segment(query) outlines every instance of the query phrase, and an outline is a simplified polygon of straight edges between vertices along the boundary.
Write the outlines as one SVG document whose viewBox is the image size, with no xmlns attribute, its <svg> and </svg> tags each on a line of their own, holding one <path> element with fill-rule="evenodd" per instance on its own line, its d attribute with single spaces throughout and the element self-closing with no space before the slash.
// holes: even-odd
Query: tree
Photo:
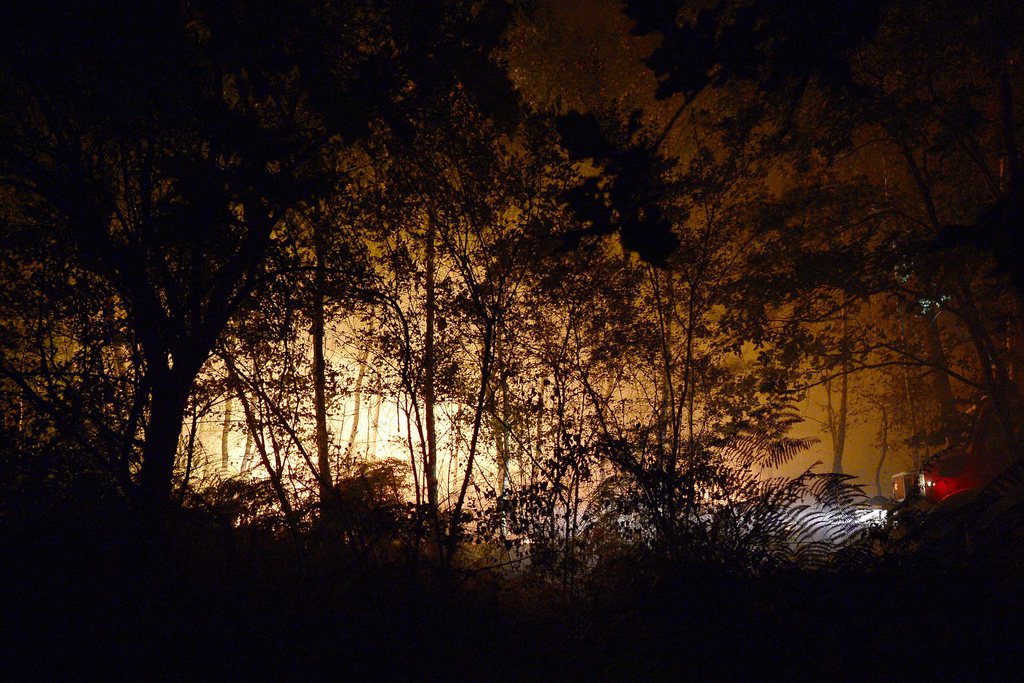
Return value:
<svg viewBox="0 0 1024 683">
<path fill-rule="evenodd" d="M 71 8 L 54 14 L 46 27 L 23 15 L 5 57 L 5 91 L 11 94 L 3 111 L 2 174 L 17 190 L 16 202 L 46 212 L 43 228 L 67 246 L 77 263 L 108 286 L 122 308 L 139 351 L 141 391 L 135 396 L 136 411 L 145 411 L 144 436 L 138 460 L 137 504 L 155 519 L 168 498 L 184 409 L 194 380 L 228 319 L 259 284 L 264 257 L 279 219 L 309 191 L 309 148 L 296 144 L 306 135 L 307 145 L 314 145 L 292 109 L 299 95 L 293 84 L 252 68 L 258 54 L 215 52 L 227 27 L 169 4 L 126 12 L 117 22 L 99 23 Z M 137 435 L 132 430 L 122 435 L 129 444 Z"/>
<path fill-rule="evenodd" d="M 155 519 L 170 493 L 178 437 L 190 387 L 228 321 L 264 281 L 266 253 L 286 242 L 282 219 L 329 186 L 328 146 L 366 134 L 377 111 L 399 128 L 402 120 L 391 99 L 398 74 L 415 66 L 424 79 L 437 79 L 436 61 L 421 61 L 418 31 L 433 30 L 451 18 L 434 2 L 416 29 L 401 21 L 411 33 L 389 43 L 384 17 L 401 12 L 385 3 L 361 13 L 335 3 L 250 12 L 245 3 L 202 9 L 167 1 L 151 7 L 97 12 L 58 7 L 41 23 L 38 7 L 15 15 L 3 57 L 5 102 L 0 133 L 0 170 L 24 219 L 32 215 L 60 245 L 66 245 L 75 262 L 106 285 L 127 315 L 127 328 L 139 348 L 140 391 L 133 397 L 142 437 L 135 466 L 123 465 L 123 479 L 132 481 L 137 505 Z M 499 20 L 488 10 L 472 15 L 482 43 L 470 41 L 445 52 L 444 59 L 461 62 L 458 73 L 481 75 Z M 126 444 L 138 438 L 132 431 L 121 435 Z"/>
<path fill-rule="evenodd" d="M 700 103 L 742 92 L 764 112 L 762 123 L 791 153 L 779 157 L 778 164 L 793 170 L 777 208 L 791 226 L 818 221 L 798 239 L 809 258 L 801 258 L 805 292 L 838 290 L 852 303 L 892 295 L 908 312 L 922 317 L 920 353 L 916 339 L 853 335 L 864 342 L 848 349 L 853 361 L 839 375 L 872 367 L 915 368 L 927 373 L 936 405 L 936 430 L 951 436 L 959 430 L 950 378 L 969 391 L 980 391 L 996 408 L 1005 437 L 1012 442 L 1020 421 L 1020 392 L 1007 373 L 1020 342 L 1005 321 L 1019 304 L 1019 263 L 990 249 L 994 243 L 1014 244 L 1020 231 L 1014 229 L 1020 140 L 1016 98 L 1021 76 L 1018 65 L 1020 10 L 1012 3 L 996 1 L 968 7 L 955 3 L 908 2 L 834 3 L 814 9 L 773 2 L 721 3 L 692 11 L 679 2 L 626 5 L 638 34 L 658 34 L 661 43 L 646 62 L 660 81 L 658 97 L 676 98 L 669 121 L 660 137 L 663 143 L 678 132 L 685 113 Z M 844 237 L 820 249 L 820 238 L 835 235 L 835 217 L 817 212 L 844 194 L 851 200 L 857 193 L 861 201 L 839 205 Z M 948 356 L 944 346 L 962 338 L 974 349 L 974 361 Z M 822 278 L 812 270 L 816 262 L 836 264 L 836 271 Z M 810 187 L 826 190 L 812 204 L 798 198 Z M 856 262 L 862 273 L 843 267 Z"/>
</svg>

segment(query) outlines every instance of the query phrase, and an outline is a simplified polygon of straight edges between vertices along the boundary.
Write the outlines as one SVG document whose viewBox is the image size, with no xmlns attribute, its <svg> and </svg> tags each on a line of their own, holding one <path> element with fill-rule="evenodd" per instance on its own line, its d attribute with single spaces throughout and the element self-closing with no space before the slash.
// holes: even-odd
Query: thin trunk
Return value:
<svg viewBox="0 0 1024 683">
<path fill-rule="evenodd" d="M 843 460 L 847 430 L 848 419 L 849 371 L 843 373 L 841 378 L 840 399 L 839 409 L 837 418 L 836 431 L 834 437 L 834 456 L 832 470 L 834 473 L 843 474 Z"/>
<path fill-rule="evenodd" d="M 281 474 L 281 464 L 279 460 L 276 468 L 272 462 L 264 440 L 262 436 L 261 429 L 251 405 L 243 393 L 238 393 L 243 410 L 247 427 L 272 487 L 278 499 L 285 522 L 295 547 L 296 557 L 300 564 L 304 564 L 304 553 L 296 516 L 283 482 Z M 238 386 L 239 381 L 237 375 L 232 366 L 228 365 L 229 377 L 233 385 Z"/>
<path fill-rule="evenodd" d="M 353 460 L 353 454 L 359 426 L 361 409 L 361 402 L 362 386 L 364 381 L 368 352 L 368 348 L 362 350 L 359 360 L 359 370 L 356 381 L 354 391 L 354 413 L 349 436 L 345 452 L 345 460 L 346 464 L 351 464 Z"/>
<path fill-rule="evenodd" d="M 664 296 L 658 278 L 660 272 L 652 267 L 651 273 L 659 324 L 661 333 L 661 347 L 663 365 L 662 394 L 659 409 L 659 445 L 661 458 L 667 453 L 671 459 L 678 451 L 678 440 L 679 434 L 675 393 L 672 372 L 673 317 L 666 307 L 672 305 L 671 280 L 671 272 L 665 271 L 666 282 L 665 287 L 667 291 Z"/>
<path fill-rule="evenodd" d="M 925 325 L 925 334 L 929 355 L 929 360 L 937 368 L 931 372 L 934 395 L 939 408 L 940 421 L 944 435 L 948 443 L 955 434 L 958 422 L 955 400 L 948 374 L 944 370 L 948 368 L 946 355 L 942 343 L 941 332 L 937 322 L 937 316 L 927 315 Z"/>
<path fill-rule="evenodd" d="M 1000 99 L 1000 114 L 1004 152 L 1006 156 L 1007 181 L 1006 185 L 1007 193 L 1011 196 L 1018 196 L 1024 180 L 1021 176 L 1019 156 L 1017 149 L 1016 136 L 1016 125 L 1015 121 L 1012 86 L 1009 70 L 1009 59 L 1005 59 L 1006 64 L 999 77 Z"/>
<path fill-rule="evenodd" d="M 405 412 L 406 434 L 406 442 L 409 455 L 411 470 L 413 478 L 415 497 L 415 502 L 418 509 L 422 504 L 422 489 L 419 479 L 419 470 L 416 464 L 416 451 L 413 444 L 413 435 L 411 411 L 407 408 L 403 411 L 399 411 L 398 416 L 401 420 L 401 412 Z M 420 520 L 419 515 L 416 520 Z"/>
<path fill-rule="evenodd" d="M 1015 305 L 1017 314 L 1015 319 L 1008 325 L 1007 334 L 1007 352 L 1009 359 L 1009 379 L 1014 388 L 1015 393 L 1019 396 L 1024 396 L 1024 348 L 1020 345 L 1024 335 L 1024 299 L 1016 297 Z"/>
<path fill-rule="evenodd" d="M 412 546 L 412 564 L 414 568 L 418 564 L 421 553 L 423 539 L 425 535 L 423 525 L 423 515 L 418 512 L 422 509 L 423 499 L 423 491 L 420 483 L 419 472 L 416 461 L 416 451 L 413 440 L 412 418 L 408 402 L 405 409 L 406 439 L 414 487 L 416 515 L 414 517 L 414 542 Z M 400 425 L 402 409 L 396 401 L 396 412 Z"/>
<path fill-rule="evenodd" d="M 316 428 L 316 447 L 317 467 L 319 471 L 319 489 L 321 505 L 326 505 L 331 498 L 333 482 L 329 458 L 329 435 L 327 423 L 326 398 L 326 366 L 324 354 L 325 335 L 324 326 L 324 293 L 325 285 L 323 245 L 318 223 L 314 221 L 313 238 L 316 266 L 314 273 L 314 280 L 311 316 L 311 331 L 313 351 L 314 408 Z"/>
<path fill-rule="evenodd" d="M 534 468 L 536 462 L 540 462 L 543 446 L 543 422 L 545 414 L 545 410 L 544 393 L 547 380 L 538 380 L 537 399 L 537 411 L 535 428 L 536 432 L 535 436 L 534 453 L 534 457 L 531 466 L 531 472 Z M 530 479 L 532 484 L 533 478 Z"/>
<path fill-rule="evenodd" d="M 909 145 L 904 141 L 896 136 L 901 147 L 908 171 L 918 191 L 932 229 L 937 233 L 940 228 L 938 215 L 934 200 L 923 171 L 917 162 Z"/>
<path fill-rule="evenodd" d="M 914 471 L 918 471 L 923 463 L 919 438 L 921 431 L 917 404 L 911 386 L 910 368 L 904 364 L 903 373 L 905 398 L 911 423 L 912 434 L 914 435 L 911 453 L 913 459 Z M 904 316 L 904 311 L 901 306 L 898 311 L 899 324 L 898 328 L 902 342 L 907 345 L 907 322 Z"/>
<path fill-rule="evenodd" d="M 184 497 L 184 493 L 188 486 L 193 469 L 194 462 L 195 446 L 199 416 L 197 407 L 193 402 L 186 451 L 186 462 L 185 471 L 181 487 L 181 496 Z"/>
<path fill-rule="evenodd" d="M 840 384 L 839 388 L 838 407 L 836 405 L 835 393 L 832 380 L 825 382 L 824 386 L 826 393 L 827 427 L 831 438 L 833 449 L 832 473 L 843 474 L 843 459 L 847 432 L 848 418 L 849 372 L 843 372 L 839 378 Z"/>
<path fill-rule="evenodd" d="M 481 365 L 481 378 L 476 404 L 465 473 L 462 482 L 459 495 L 453 510 L 446 544 L 447 550 L 445 557 L 446 563 L 450 563 L 454 558 L 461 531 L 461 515 L 468 489 L 472 476 L 479 439 L 483 414 L 486 406 L 487 389 L 489 384 L 493 359 L 493 349 L 494 329 L 492 320 L 486 320 L 484 324 L 484 334 Z"/>
<path fill-rule="evenodd" d="M 880 430 L 880 457 L 876 468 L 875 477 L 876 489 L 879 496 L 883 495 L 881 483 L 881 474 L 887 455 L 889 447 L 889 428 L 888 411 L 885 406 L 881 406 L 881 416 L 882 420 Z"/>
<path fill-rule="evenodd" d="M 665 546 L 671 545 L 671 524 L 665 520 L 676 520 L 676 473 L 680 446 L 681 422 L 686 403 L 688 387 L 684 378 L 682 395 L 677 402 L 673 377 L 674 364 L 672 350 L 673 342 L 674 296 L 671 270 L 665 270 L 664 294 L 658 279 L 659 271 L 651 267 L 651 272 L 660 336 L 663 369 L 661 402 L 659 408 L 659 437 L 657 469 L 655 474 L 659 492 L 659 525 L 662 529 L 662 536 Z M 693 496 L 687 496 L 687 501 L 691 501 Z"/>
<path fill-rule="evenodd" d="M 426 237 L 426 303 L 426 322 L 424 354 L 424 380 L 423 397 L 425 414 L 427 445 L 424 467 L 429 511 L 434 520 L 435 526 L 439 524 L 436 429 L 435 418 L 435 326 L 436 304 L 435 279 L 435 249 L 436 227 L 432 218 L 428 218 Z"/>
<path fill-rule="evenodd" d="M 496 406 L 492 411 L 492 432 L 494 436 L 498 468 L 497 488 L 496 492 L 500 519 L 499 531 L 502 541 L 506 539 L 507 517 L 505 506 L 506 485 L 509 479 L 509 464 L 511 456 L 510 429 L 511 416 L 508 387 L 508 373 L 502 353 L 501 345 L 496 340 L 495 345 L 496 362 L 500 368 L 498 379 L 498 389 L 501 395 L 500 411 Z"/>
<path fill-rule="evenodd" d="M 911 387 L 909 368 L 903 367 L 905 397 L 910 417 L 912 433 L 915 435 L 911 453 L 913 461 L 914 471 L 918 471 L 923 464 L 924 458 L 922 457 L 921 448 L 918 437 L 921 433 L 920 422 L 917 406 Z"/>
<path fill-rule="evenodd" d="M 696 291 L 691 280 L 688 305 L 685 346 L 684 387 L 683 392 L 687 421 L 687 465 L 691 470 L 696 466 L 695 413 L 694 406 L 696 377 L 694 371 L 694 348 L 696 324 Z M 692 513 L 697 503 L 697 477 L 688 475 L 685 503 L 688 509 L 688 513 Z M 670 491 L 668 527 L 673 530 L 673 538 L 670 542 L 674 544 L 676 511 L 676 497 L 674 491 Z M 676 461 L 674 448 L 671 474 L 673 486 L 676 474 Z M 677 426 L 676 434 L 681 430 Z"/>
<path fill-rule="evenodd" d="M 380 413 L 383 401 L 383 396 L 378 393 L 375 398 L 373 417 L 371 421 L 368 439 L 368 446 L 367 459 L 372 462 L 376 459 L 379 436 L 379 423 Z"/>
<path fill-rule="evenodd" d="M 227 472 L 229 466 L 230 456 L 230 452 L 229 448 L 231 427 L 232 411 L 232 396 L 229 394 L 225 400 L 221 439 L 221 455 L 220 472 L 222 476 Z"/>
<path fill-rule="evenodd" d="M 244 447 L 242 459 L 240 467 L 240 472 L 245 472 L 250 468 L 251 454 L 251 450 L 253 441 L 252 434 L 248 428 L 246 430 L 246 439 Z"/>
<path fill-rule="evenodd" d="M 496 363 L 500 369 L 498 373 L 498 388 L 501 398 L 500 408 L 496 407 L 492 414 L 491 424 L 499 469 L 498 476 L 498 499 L 502 499 L 508 474 L 508 469 L 510 457 L 510 408 L 508 390 L 508 377 L 502 354 L 503 352 L 500 343 L 495 341 L 495 357 Z"/>
<path fill-rule="evenodd" d="M 831 382 L 827 385 L 830 428 L 833 444 L 833 456 L 832 473 L 843 474 L 843 458 L 847 433 L 848 417 L 849 379 L 852 369 L 850 354 L 850 345 L 848 321 L 848 312 L 844 304 L 843 315 L 841 322 L 842 348 L 843 359 L 839 393 L 840 391 L 838 411 L 834 409 L 831 387 Z"/>
</svg>

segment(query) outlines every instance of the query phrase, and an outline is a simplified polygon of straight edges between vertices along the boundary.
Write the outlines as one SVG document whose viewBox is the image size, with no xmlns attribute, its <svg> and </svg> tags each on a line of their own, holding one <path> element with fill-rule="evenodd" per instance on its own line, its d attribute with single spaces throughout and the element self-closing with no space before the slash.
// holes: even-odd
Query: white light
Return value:
<svg viewBox="0 0 1024 683">
<path fill-rule="evenodd" d="M 886 511 L 883 509 L 869 509 L 861 511 L 858 515 L 858 521 L 862 524 L 879 524 L 884 522 L 886 515 Z"/>
</svg>

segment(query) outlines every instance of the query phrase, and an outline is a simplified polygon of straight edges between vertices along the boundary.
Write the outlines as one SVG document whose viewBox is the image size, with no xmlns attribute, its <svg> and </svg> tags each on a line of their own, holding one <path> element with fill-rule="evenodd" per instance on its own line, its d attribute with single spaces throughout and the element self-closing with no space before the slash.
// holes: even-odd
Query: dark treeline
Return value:
<svg viewBox="0 0 1024 683">
<path fill-rule="evenodd" d="M 983 680 L 1011 661 L 1020 634 L 1024 475 L 1019 458 L 1024 403 L 1022 89 L 1024 11 L 1015 2 L 585 2 L 302 0 L 291 2 L 32 3 L 8 12 L 0 46 L 0 600 L 7 668 L 41 677 L 340 676 L 391 679 L 659 679 L 667 673 L 728 680 L 968 673 Z M 883 471 L 924 471 L 966 448 L 998 475 L 938 506 L 921 490 L 896 504 Z M 585 23 L 590 12 L 613 18 L 592 41 L 563 42 L 556 20 Z M 610 44 L 644 47 L 640 65 L 605 57 Z M 851 446 L 858 423 L 875 433 L 868 455 Z M 622 80 L 639 70 L 657 87 L 649 94 Z M 804 420 L 822 423 L 820 444 Z M 810 464 L 819 445 L 830 461 Z"/>
</svg>

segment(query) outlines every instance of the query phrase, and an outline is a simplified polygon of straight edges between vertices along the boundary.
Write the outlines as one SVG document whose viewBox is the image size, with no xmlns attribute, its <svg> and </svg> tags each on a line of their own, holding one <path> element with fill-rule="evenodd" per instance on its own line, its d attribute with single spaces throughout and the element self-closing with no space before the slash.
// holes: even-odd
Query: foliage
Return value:
<svg viewBox="0 0 1024 683">
<path fill-rule="evenodd" d="M 103 571 L 108 546 L 125 565 L 107 579 L 168 600 L 172 623 L 207 591 L 230 614 L 236 590 L 247 611 L 222 623 L 271 641 L 278 607 L 295 603 L 325 658 L 346 656 L 337 633 L 369 651 L 383 639 L 410 661 L 430 656 L 432 620 L 475 613 L 452 596 L 485 594 L 478 620 L 450 631 L 512 659 L 516 641 L 489 643 L 491 605 L 520 599 L 553 623 L 580 605 L 623 620 L 582 627 L 562 641 L 571 652 L 608 646 L 625 631 L 635 646 L 682 614 L 716 615 L 712 596 L 734 595 L 723 614 L 749 616 L 751 632 L 783 622 L 756 582 L 870 580 L 924 561 L 999 575 L 1019 557 L 998 558 L 1002 538 L 1020 539 L 1022 468 L 1010 468 L 961 511 L 910 501 L 873 528 L 858 521 L 869 505 L 855 476 L 842 474 L 846 425 L 876 423 L 878 448 L 909 469 L 963 432 L 965 407 L 987 401 L 1003 444 L 1017 455 L 1023 414 L 1019 263 L 992 247 L 1020 227 L 1020 37 L 998 24 L 1021 19 L 1010 3 L 840 2 L 811 7 L 769 1 L 625 3 L 637 33 L 659 42 L 647 61 L 665 109 L 584 93 L 588 111 L 529 112 L 500 61 L 513 2 L 300 2 L 287 10 L 242 2 L 207 7 L 169 1 L 146 10 L 101 2 L 120 20 L 107 22 L 73 6 L 45 26 L 19 9 L 13 42 L 0 50 L 0 401 L 0 531 L 46 560 L 54 546 L 86 530 L 84 586 Z M 827 392 L 833 473 L 807 467 L 817 443 L 800 426 L 819 386 Z M 379 591 L 384 611 L 371 636 L 339 627 L 363 591 Z M 822 620 L 833 593 L 823 589 L 807 612 Z M 212 423 L 222 438 L 219 462 L 204 441 Z M 670 635 L 655 635 L 651 648 L 680 649 Z M 801 589 L 787 587 L 788 609 L 800 608 Z M 698 617 L 679 633 L 700 635 Z"/>
</svg>

